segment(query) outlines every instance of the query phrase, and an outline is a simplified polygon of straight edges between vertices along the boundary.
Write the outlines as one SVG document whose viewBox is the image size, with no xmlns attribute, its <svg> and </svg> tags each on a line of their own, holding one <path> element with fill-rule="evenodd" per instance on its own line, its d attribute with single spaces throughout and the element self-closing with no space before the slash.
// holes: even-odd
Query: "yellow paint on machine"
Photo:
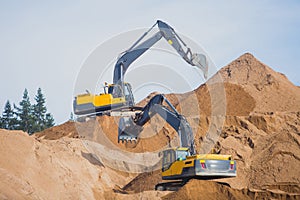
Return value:
<svg viewBox="0 0 300 200">
<path fill-rule="evenodd" d="M 190 156 L 196 159 L 205 160 L 232 160 L 232 156 L 231 155 L 227 155 L 213 154 L 198 154 L 200 155 Z"/>
<path fill-rule="evenodd" d="M 194 159 L 186 159 L 188 160 L 180 161 L 176 161 L 171 165 L 169 169 L 163 172 L 162 171 L 162 176 L 169 176 L 178 175 L 182 174 L 183 168 L 189 167 L 193 167 L 194 165 Z"/>
<path fill-rule="evenodd" d="M 110 94 L 103 94 L 97 95 L 89 94 L 86 94 L 82 95 L 78 95 L 76 101 L 77 105 L 88 104 L 86 103 L 91 103 L 96 107 L 104 106 L 114 104 L 125 103 L 126 101 L 124 97 L 120 98 L 112 98 L 114 97 Z"/>
<path fill-rule="evenodd" d="M 205 160 L 232 160 L 232 156 L 230 155 L 209 154 L 208 154 L 200 154 L 198 155 L 188 156 L 186 160 L 180 161 L 176 161 L 171 164 L 170 168 L 163 172 L 162 171 L 162 176 L 168 176 L 181 175 L 184 168 L 187 167 L 193 167 L 195 162 L 193 161 L 196 160 L 200 160 L 200 163 L 205 163 Z M 234 160 L 229 163 L 234 164 Z M 185 149 L 183 148 L 182 148 L 183 150 Z"/>
</svg>

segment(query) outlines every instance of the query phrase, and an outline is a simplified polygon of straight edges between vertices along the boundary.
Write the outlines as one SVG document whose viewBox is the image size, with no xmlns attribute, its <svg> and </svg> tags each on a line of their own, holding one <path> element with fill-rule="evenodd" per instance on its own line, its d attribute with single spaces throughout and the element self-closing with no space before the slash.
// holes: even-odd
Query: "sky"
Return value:
<svg viewBox="0 0 300 200">
<path fill-rule="evenodd" d="M 46 98 L 48 111 L 52 113 L 57 124 L 67 121 L 72 111 L 72 103 L 77 78 L 87 61 L 99 46 L 108 41 L 112 41 L 122 33 L 152 26 L 157 19 L 164 20 L 174 27 L 178 32 L 200 44 L 214 64 L 218 70 L 243 54 L 249 52 L 276 71 L 283 73 L 296 85 L 300 85 L 299 71 L 300 67 L 300 2 L 296 0 L 279 1 L 275 0 L 256 0 L 252 1 L 232 0 L 163 1 L 154 0 L 150 1 L 133 0 L 129 1 L 78 1 L 74 0 L 54 1 L 14 1 L 8 1 L 0 0 L 0 65 L 1 69 L 0 102 L 1 109 L 7 100 L 18 105 L 21 100 L 24 89 L 28 89 L 32 102 L 38 88 L 41 87 Z M 99 65 L 99 71 L 105 69 Z M 135 40 L 127 42 L 131 45 Z M 120 52 L 115 52 L 116 58 Z M 141 65 L 144 60 L 138 60 Z M 121 49 L 126 48 L 123 43 Z M 108 48 L 113 53 L 114 49 Z M 131 74 L 131 79 L 135 78 Z"/>
</svg>

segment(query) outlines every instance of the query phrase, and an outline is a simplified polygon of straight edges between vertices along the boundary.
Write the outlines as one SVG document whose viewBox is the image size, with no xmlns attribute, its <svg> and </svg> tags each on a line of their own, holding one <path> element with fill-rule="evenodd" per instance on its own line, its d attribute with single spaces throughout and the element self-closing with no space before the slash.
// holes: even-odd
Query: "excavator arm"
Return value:
<svg viewBox="0 0 300 200">
<path fill-rule="evenodd" d="M 200 68 L 203 71 L 205 79 L 207 76 L 207 70 L 208 72 L 206 57 L 201 54 L 193 54 L 190 48 L 188 47 L 174 30 L 174 29 L 164 22 L 158 20 L 155 24 L 138 39 L 128 50 L 123 53 L 116 63 L 114 70 L 113 79 L 113 83 L 121 85 L 124 81 L 124 75 L 129 67 L 133 62 L 150 48 L 156 43 L 163 37 L 167 40 L 167 41 L 178 53 L 187 63 L 193 66 Z M 157 24 L 160 30 L 150 38 L 140 44 L 141 41 Z"/>
<path fill-rule="evenodd" d="M 77 115 L 95 114 L 99 115 L 106 114 L 110 115 L 112 111 L 120 111 L 128 109 L 135 110 L 134 104 L 134 96 L 133 96 L 130 84 L 124 82 L 124 76 L 130 65 L 162 38 L 165 38 L 167 41 L 188 64 L 200 68 L 204 73 L 204 77 L 207 78 L 208 65 L 207 64 L 206 58 L 203 54 L 192 53 L 191 49 L 188 47 L 174 30 L 174 29 L 164 22 L 159 20 L 147 31 L 126 51 L 120 56 L 115 65 L 113 76 L 113 84 L 108 85 L 108 91 L 98 95 L 88 94 L 77 95 L 74 99 L 74 113 Z M 153 36 L 142 42 L 142 41 L 147 35 L 156 25 L 158 25 L 159 31 L 153 35 Z"/>
<path fill-rule="evenodd" d="M 171 103 L 166 99 L 164 95 L 158 94 L 151 99 L 147 105 L 143 108 L 141 112 L 137 113 L 135 117 L 126 117 L 120 118 L 119 125 L 118 138 L 118 142 L 123 141 L 121 142 L 136 141 L 139 135 L 143 129 L 144 124 L 148 122 L 155 114 L 159 114 L 164 120 L 174 128 L 178 134 L 180 139 L 180 147 L 187 147 L 192 155 L 196 154 L 194 144 L 194 136 L 191 128 L 184 116 L 180 115 Z M 168 107 L 163 105 L 165 101 Z"/>
</svg>

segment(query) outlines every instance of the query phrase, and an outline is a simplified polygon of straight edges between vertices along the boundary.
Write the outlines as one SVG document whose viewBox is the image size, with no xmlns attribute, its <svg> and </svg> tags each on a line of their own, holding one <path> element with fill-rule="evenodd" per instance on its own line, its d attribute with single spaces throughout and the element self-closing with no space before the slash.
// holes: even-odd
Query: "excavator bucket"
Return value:
<svg viewBox="0 0 300 200">
<path fill-rule="evenodd" d="M 118 144 L 121 140 L 122 143 L 126 142 L 137 142 L 138 138 L 138 136 L 142 130 L 143 129 L 142 127 L 135 124 L 132 118 L 133 117 L 123 117 L 119 119 L 118 134 Z"/>
<path fill-rule="evenodd" d="M 202 54 L 198 54 L 196 53 L 192 55 L 192 61 L 193 65 L 199 68 L 203 71 L 204 77 L 206 79 L 207 79 L 208 73 L 208 66 L 206 56 Z"/>
</svg>

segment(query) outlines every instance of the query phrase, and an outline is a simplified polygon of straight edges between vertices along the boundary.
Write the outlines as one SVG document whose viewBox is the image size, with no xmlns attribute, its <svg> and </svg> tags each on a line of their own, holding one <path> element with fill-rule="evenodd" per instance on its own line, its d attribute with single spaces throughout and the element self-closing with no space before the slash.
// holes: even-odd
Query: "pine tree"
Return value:
<svg viewBox="0 0 300 200">
<path fill-rule="evenodd" d="M 34 105 L 33 106 L 33 115 L 34 119 L 33 132 L 38 132 L 44 130 L 46 127 L 46 115 L 47 109 L 45 105 L 45 98 L 42 92 L 41 88 L 38 88 L 37 93 L 35 97 L 36 104 Z"/>
<path fill-rule="evenodd" d="M 1 122 L 1 128 L 7 129 L 10 130 L 14 130 L 16 125 L 16 123 L 15 114 L 13 109 L 9 101 L 9 99 L 6 103 L 4 108 L 4 112 L 2 113 Z"/>
<path fill-rule="evenodd" d="M 34 119 L 32 111 L 32 108 L 28 94 L 27 88 L 26 90 L 25 88 L 23 95 L 22 101 L 19 103 L 20 107 L 16 107 L 18 119 L 18 125 L 17 129 L 22 130 L 30 134 L 33 133 L 33 125 Z"/>
<path fill-rule="evenodd" d="M 55 125 L 53 116 L 49 113 L 46 114 L 45 123 L 45 128 L 49 128 Z"/>
<path fill-rule="evenodd" d="M 31 105 L 27 90 L 25 87 L 22 100 L 19 104 L 19 107 L 14 104 L 13 109 L 9 101 L 6 103 L 2 117 L 0 115 L 0 128 L 3 128 L 11 130 L 22 130 L 30 134 L 37 132 L 42 131 L 55 125 L 53 116 L 49 113 L 47 113 L 47 109 L 45 105 L 46 100 L 42 92 L 41 88 L 38 88 L 37 93 L 35 97 L 36 104 Z"/>
</svg>

